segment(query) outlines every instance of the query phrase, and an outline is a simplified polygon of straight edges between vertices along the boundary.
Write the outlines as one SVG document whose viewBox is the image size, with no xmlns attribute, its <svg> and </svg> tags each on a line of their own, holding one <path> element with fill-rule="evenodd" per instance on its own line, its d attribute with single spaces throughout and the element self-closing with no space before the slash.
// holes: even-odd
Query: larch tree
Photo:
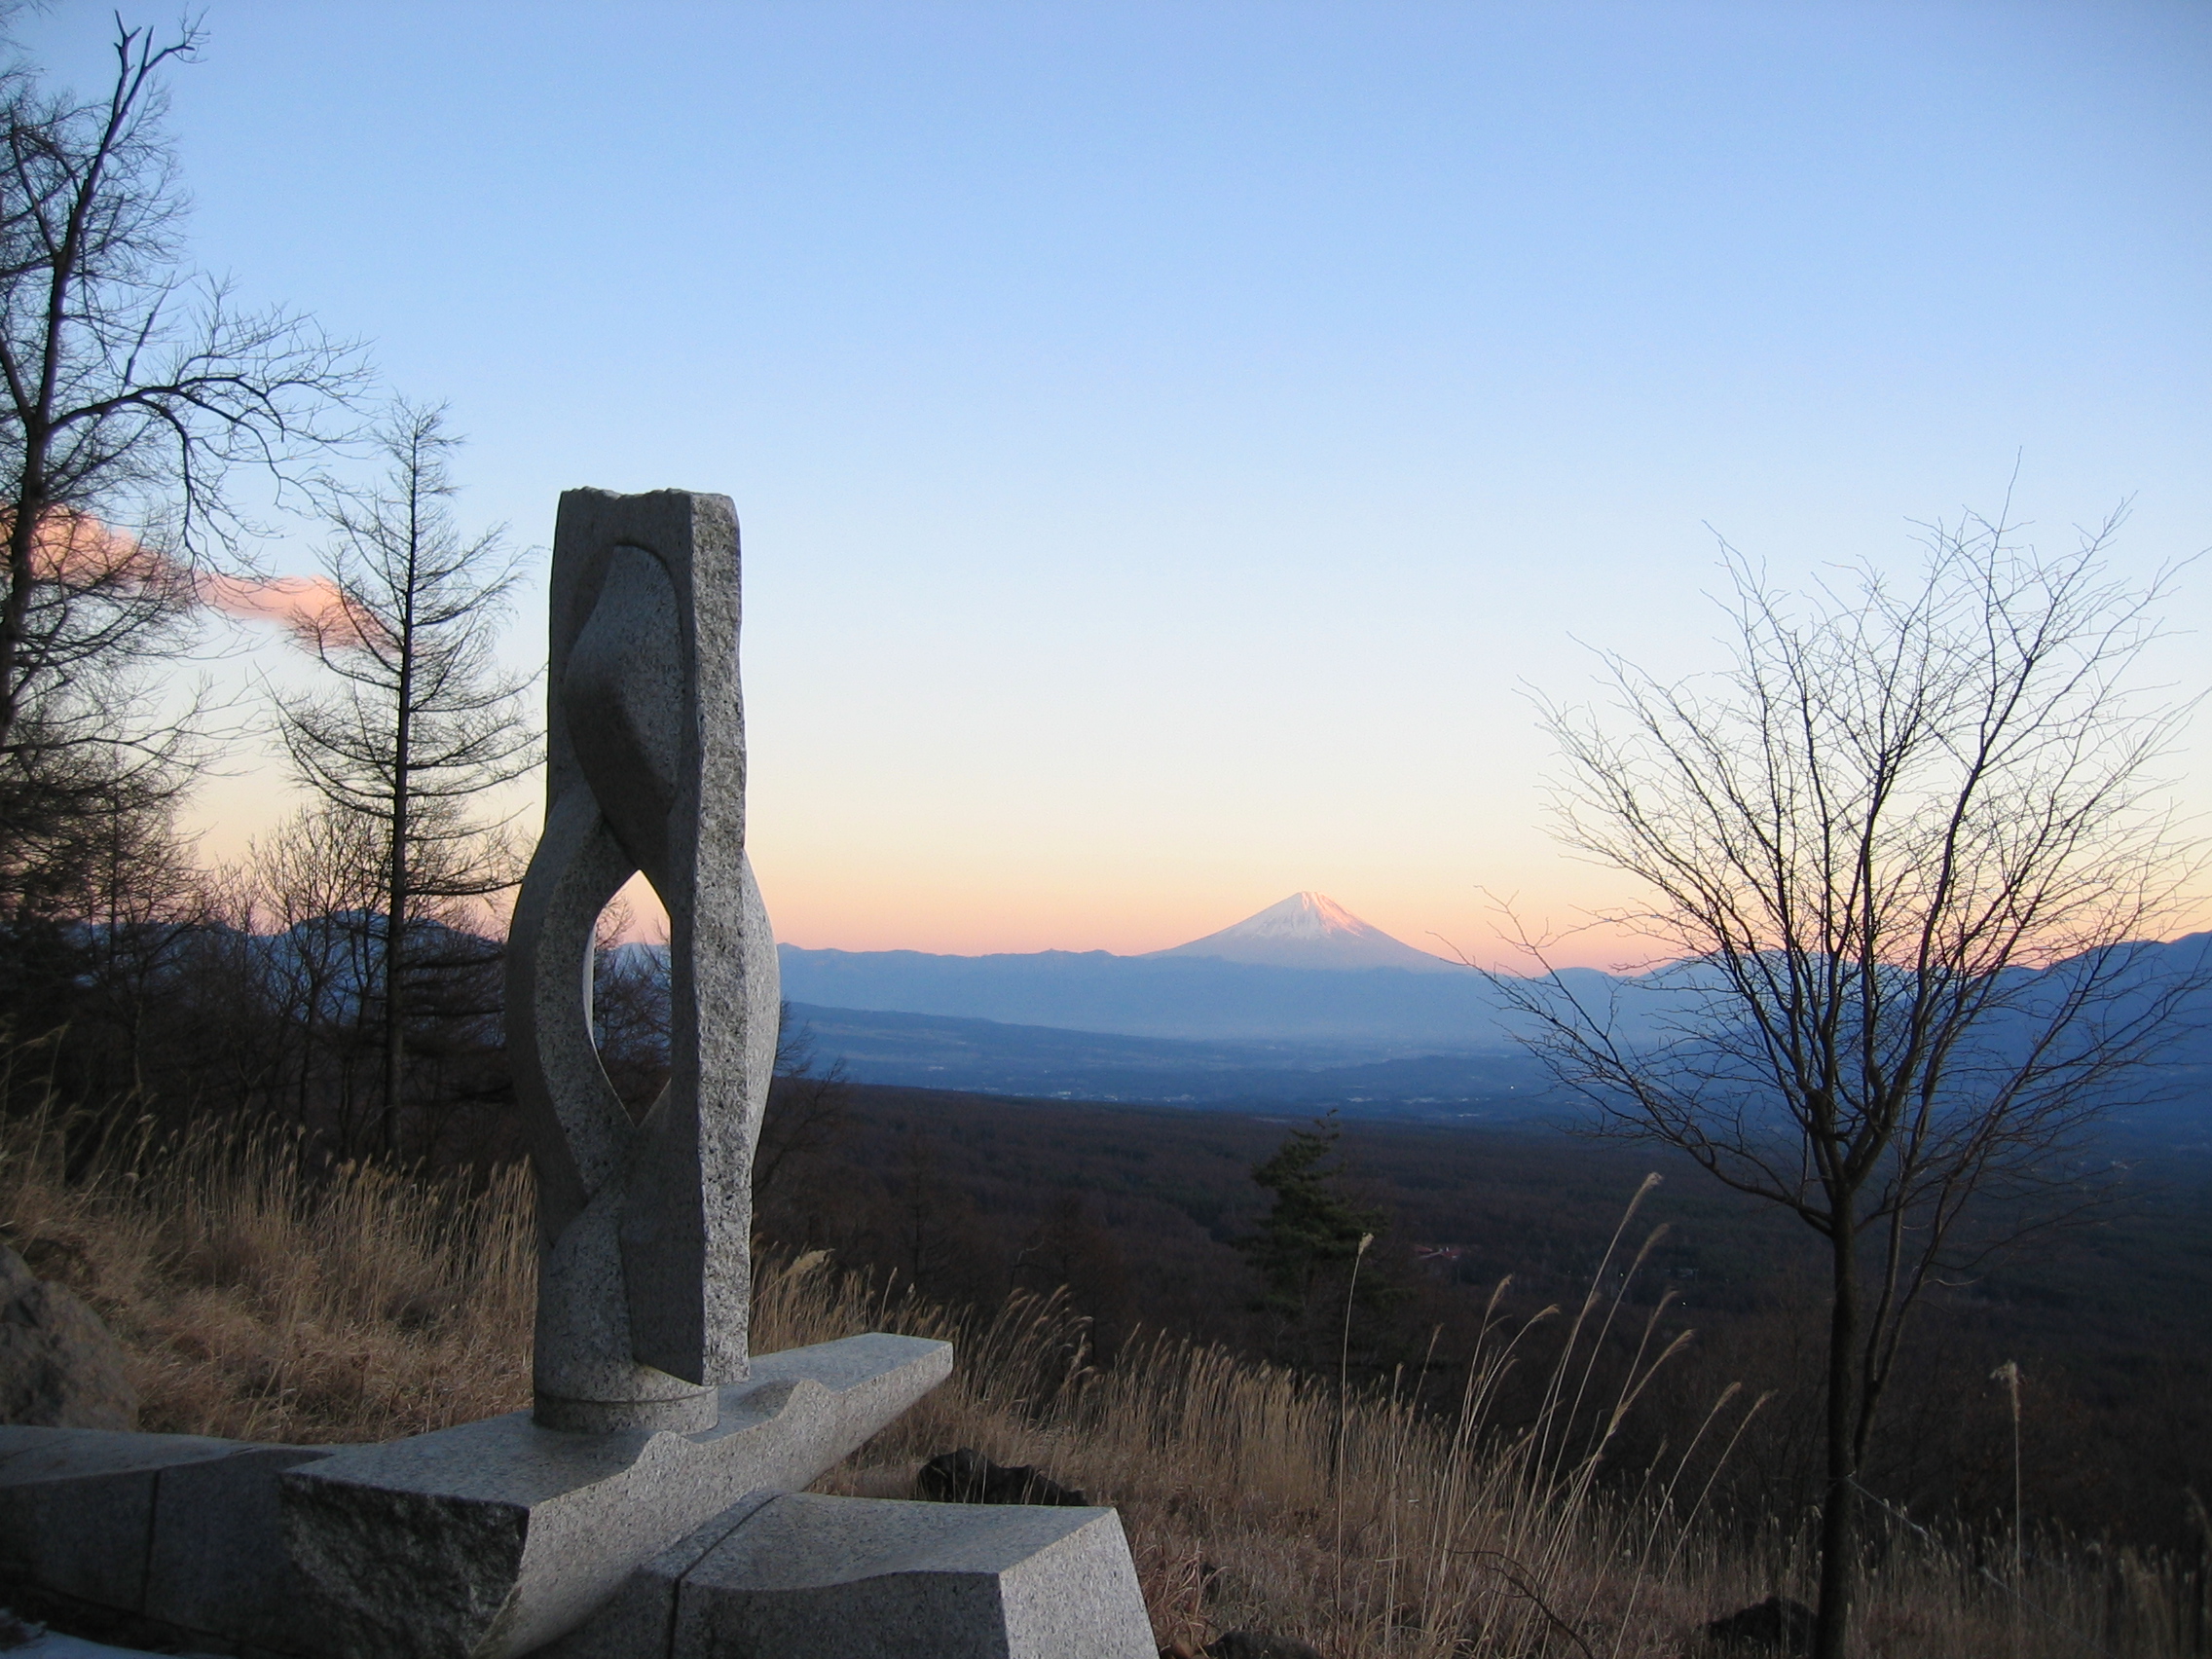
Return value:
<svg viewBox="0 0 2212 1659">
<path fill-rule="evenodd" d="M 1602 1003 L 1558 973 L 1493 977 L 1556 1077 L 1612 1131 L 1679 1148 L 1724 1185 L 1781 1206 L 1818 1235 L 1827 1270 L 1818 1655 L 1845 1654 L 1860 1562 L 1862 1472 L 1910 1314 L 1932 1283 L 2087 1200 L 2084 1139 L 2102 1114 L 2160 1088 L 2157 1055 L 2206 978 L 2204 938 L 2160 944 L 2190 915 L 2202 859 L 2169 814 L 2161 766 L 2188 707 L 2134 685 L 2168 576 L 2132 589 L 2105 573 L 2110 523 L 2062 556 L 2038 555 L 2003 525 L 1971 519 L 1933 531 L 1921 571 L 1901 581 L 1865 568 L 1803 596 L 1783 593 L 1730 550 L 1729 668 L 1704 680 L 1666 684 L 1609 656 L 1606 709 L 1545 707 L 1565 762 L 1554 794 L 1564 844 L 1635 881 L 1643 901 L 1600 920 L 1646 939 L 1670 967 L 1627 979 Z"/>
<path fill-rule="evenodd" d="M 530 679 L 501 671 L 493 653 L 497 635 L 524 568 L 498 530 L 464 535 L 455 522 L 450 459 L 459 441 L 446 431 L 443 409 L 396 404 L 378 432 L 386 472 L 372 487 L 325 487 L 323 505 L 332 535 L 322 561 L 332 599 L 305 625 L 315 656 L 339 684 L 317 693 L 277 695 L 278 728 L 298 776 L 332 806 L 375 823 L 382 844 L 379 990 L 385 1050 L 378 1135 L 387 1154 L 397 1152 L 406 1075 L 410 968 L 411 930 L 430 907 L 484 900 L 515 884 L 518 863 L 498 824 L 487 824 L 473 809 L 487 793 L 518 778 L 538 762 L 538 737 L 521 702 Z"/>
</svg>

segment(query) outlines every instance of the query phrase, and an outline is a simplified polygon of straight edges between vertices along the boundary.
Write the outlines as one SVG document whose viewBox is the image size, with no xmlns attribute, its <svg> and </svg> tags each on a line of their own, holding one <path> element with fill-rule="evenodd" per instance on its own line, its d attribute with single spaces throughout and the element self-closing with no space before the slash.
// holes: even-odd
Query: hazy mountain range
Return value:
<svg viewBox="0 0 2212 1659">
<path fill-rule="evenodd" d="M 1379 1049 L 1378 1058 L 1426 1051 L 1495 1052 L 1511 1046 L 1496 995 L 1479 973 L 1398 941 L 1319 894 L 1302 892 L 1222 932 L 1169 949 L 1136 956 L 1062 951 L 956 956 L 910 951 L 854 952 L 781 946 L 785 994 L 794 1001 L 836 1008 L 915 1014 L 1088 1031 L 1217 1042 L 1292 1042 Z M 1580 970 L 1598 990 L 1606 977 Z"/>
<path fill-rule="evenodd" d="M 785 995 L 814 1027 L 822 1053 L 841 1057 L 862 1081 L 1088 1098 L 1330 1104 L 1353 1111 L 1489 1117 L 1544 1108 L 1543 1079 L 1513 1039 L 1514 1016 L 1483 975 L 1402 942 L 1317 893 L 1300 893 L 1214 935 L 1146 955 L 1052 951 L 961 957 L 911 951 L 852 952 L 781 946 Z M 1615 1009 L 1617 1033 L 1632 1043 L 1688 1006 L 1700 976 L 1693 966 L 1630 979 L 1575 969 L 1562 976 L 1581 999 Z M 2179 1020 L 2164 1059 L 2197 1077 L 2212 1063 L 2212 999 L 2200 993 Z M 2135 947 L 2131 971 L 2145 981 L 2206 958 L 2212 934 Z M 2070 969 L 2049 970 L 2054 990 Z"/>
<path fill-rule="evenodd" d="M 1054 951 L 961 957 L 911 951 L 857 952 L 781 947 L 785 994 L 812 1028 L 821 1053 L 840 1058 L 858 1081 L 1077 1098 L 1335 1108 L 1350 1113 L 1481 1118 L 1527 1114 L 1543 1092 L 1541 1076 L 1513 1044 L 1497 996 L 1480 974 L 1402 942 L 1319 893 L 1299 893 L 1231 927 L 1169 949 L 1139 955 Z"/>
</svg>

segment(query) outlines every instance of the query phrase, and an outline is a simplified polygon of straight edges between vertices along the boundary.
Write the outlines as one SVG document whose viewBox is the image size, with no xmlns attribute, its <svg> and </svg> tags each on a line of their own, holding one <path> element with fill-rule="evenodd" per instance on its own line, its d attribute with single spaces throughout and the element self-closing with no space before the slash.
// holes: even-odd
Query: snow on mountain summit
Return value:
<svg viewBox="0 0 2212 1659">
<path fill-rule="evenodd" d="M 1359 918 L 1323 894 L 1302 891 L 1226 929 L 1180 945 L 1149 954 L 1158 957 L 1205 957 L 1258 965 L 1321 969 L 1394 968 L 1418 971 L 1449 971 L 1456 965 L 1407 944 Z"/>
</svg>

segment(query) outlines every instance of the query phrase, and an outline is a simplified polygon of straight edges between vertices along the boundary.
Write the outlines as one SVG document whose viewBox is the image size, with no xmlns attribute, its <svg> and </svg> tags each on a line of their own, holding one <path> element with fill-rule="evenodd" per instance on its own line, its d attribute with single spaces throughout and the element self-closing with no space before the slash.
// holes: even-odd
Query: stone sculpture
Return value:
<svg viewBox="0 0 2212 1659">
<path fill-rule="evenodd" d="M 551 573 L 547 809 L 544 831 L 522 887 L 510 937 L 506 1001 L 510 1050 L 537 1173 L 541 1252 L 535 1367 L 535 1419 L 547 1428 L 601 1432 L 634 1426 L 696 1431 L 714 1425 L 717 1387 L 746 1379 L 751 1164 L 774 1058 L 780 994 L 772 933 L 745 853 L 745 743 L 738 663 L 740 579 L 737 519 L 726 497 L 673 491 L 627 497 L 581 489 L 561 497 Z M 666 906 L 671 924 L 671 1078 L 663 1095 L 634 1127 L 599 1063 L 592 1038 L 590 991 L 595 924 L 606 903 L 641 868 Z"/>
<path fill-rule="evenodd" d="M 508 1045 L 537 1173 L 541 1238 L 534 1409 L 379 1445 L 307 1448 L 77 1429 L 0 1425 L 0 1590 L 49 1614 L 166 1643 L 313 1659 L 505 1659 L 541 1650 L 558 1659 L 1150 1659 L 1149 1624 L 1119 1520 L 1110 1508 L 941 1506 L 805 1495 L 801 1491 L 948 1376 L 953 1355 L 943 1342 L 874 1333 L 750 1359 L 750 1168 L 774 1057 L 779 1004 L 774 941 L 745 856 L 743 711 L 738 682 L 739 558 L 736 518 L 726 498 L 672 491 L 626 497 L 585 490 L 562 497 L 552 567 L 546 827 L 521 891 L 509 940 Z M 671 915 L 671 1082 L 635 1124 L 606 1079 L 591 1037 L 594 925 L 609 897 L 643 869 Z"/>
</svg>

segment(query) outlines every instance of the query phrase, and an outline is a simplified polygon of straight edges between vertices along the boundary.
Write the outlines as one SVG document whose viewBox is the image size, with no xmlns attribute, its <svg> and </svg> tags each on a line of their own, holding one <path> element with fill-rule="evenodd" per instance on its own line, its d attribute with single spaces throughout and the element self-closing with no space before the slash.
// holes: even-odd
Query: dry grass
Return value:
<svg viewBox="0 0 2212 1659">
<path fill-rule="evenodd" d="M 75 1179 L 66 1179 L 60 1126 L 34 1117 L 0 1132 L 0 1234 L 43 1274 L 68 1284 L 93 1305 L 125 1344 L 145 1429 L 311 1444 L 372 1440 L 440 1428 L 527 1405 L 535 1266 L 528 1175 L 520 1167 L 499 1172 L 486 1188 L 416 1180 L 374 1166 L 347 1165 L 310 1184 L 287 1137 L 208 1134 L 129 1139 L 76 1157 Z"/>
<path fill-rule="evenodd" d="M 1700 1444 L 1635 1493 L 1599 1485 L 1606 1440 L 1664 1353 L 1650 1345 L 1616 1398 L 1591 1399 L 1592 1355 L 1624 1306 L 1599 1296 L 1563 1314 L 1572 1329 L 1535 1423 L 1504 1428 L 1489 1409 L 1517 1353 L 1515 1332 L 1500 1323 L 1465 1377 L 1456 1419 L 1416 1413 L 1400 1393 L 1359 1394 L 1204 1347 L 1158 1339 L 1104 1374 L 1088 1368 L 1085 1325 L 1056 1299 L 1016 1298 L 998 1310 L 965 1315 L 876 1289 L 817 1255 L 762 1270 L 755 1306 L 755 1346 L 763 1352 L 877 1328 L 947 1337 L 960 1352 L 954 1380 L 820 1484 L 822 1490 L 903 1496 L 919 1459 L 962 1445 L 1045 1471 L 1122 1508 L 1161 1642 L 1195 1648 L 1224 1628 L 1298 1634 L 1337 1659 L 1465 1655 L 1668 1655 L 1692 1651 L 1702 1622 L 1772 1592 L 1804 1593 L 1793 1539 L 1747 1543 L 1700 1511 L 1704 1485 L 1750 1403 L 1719 1401 Z M 126 1342 L 144 1399 L 143 1427 L 301 1442 L 381 1438 L 424 1430 L 526 1404 L 533 1263 L 528 1181 L 512 1170 L 473 1189 L 349 1167 L 309 1185 L 283 1140 L 212 1137 L 113 1147 L 65 1181 L 55 1125 L 29 1121 L 0 1130 L 0 1230 L 39 1267 L 89 1297 Z M 1973 1540 L 1949 1543 L 1899 1530 L 1870 1580 L 1861 1651 L 1870 1655 L 2046 1659 L 2104 1653 L 2178 1659 L 2204 1653 L 2202 1580 L 2128 1552 L 2046 1552 L 2029 1564 L 2022 1604 L 1975 1570 Z"/>
</svg>

